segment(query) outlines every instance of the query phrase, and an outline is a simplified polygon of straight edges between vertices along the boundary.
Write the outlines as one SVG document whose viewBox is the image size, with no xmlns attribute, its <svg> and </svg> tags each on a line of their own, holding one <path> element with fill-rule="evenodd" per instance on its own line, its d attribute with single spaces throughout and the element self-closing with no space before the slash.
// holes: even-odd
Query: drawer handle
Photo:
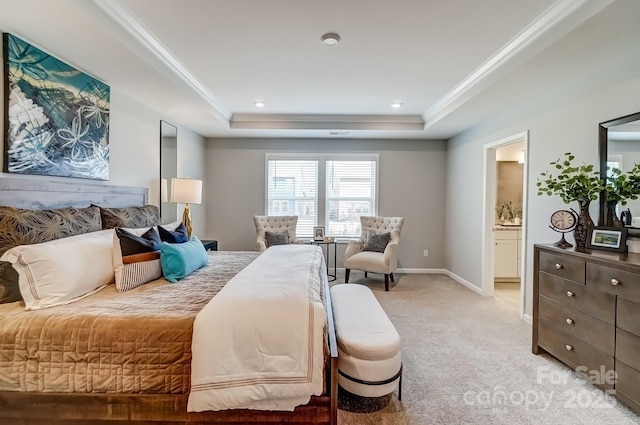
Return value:
<svg viewBox="0 0 640 425">
<path fill-rule="evenodd" d="M 566 323 L 570 325 L 574 323 L 574 321 L 572 319 L 568 318 L 566 319 Z"/>
<path fill-rule="evenodd" d="M 613 278 L 611 279 L 611 283 L 613 286 L 617 286 L 620 282 L 617 279 Z"/>
<path fill-rule="evenodd" d="M 573 346 L 567 344 L 565 347 L 567 351 L 571 351 L 573 350 Z"/>
<path fill-rule="evenodd" d="M 558 263 L 555 264 L 556 269 L 560 270 L 561 269 L 563 268 L 563 265 Z"/>
<path fill-rule="evenodd" d="M 574 295 L 575 294 L 571 291 L 567 291 L 567 296 L 569 297 L 573 297 Z"/>
</svg>

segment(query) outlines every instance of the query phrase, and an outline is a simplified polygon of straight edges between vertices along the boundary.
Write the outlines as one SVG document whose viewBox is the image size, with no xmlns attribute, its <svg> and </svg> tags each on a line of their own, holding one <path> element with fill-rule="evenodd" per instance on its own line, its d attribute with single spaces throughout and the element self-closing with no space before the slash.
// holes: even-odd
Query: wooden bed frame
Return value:
<svg viewBox="0 0 640 425">
<path fill-rule="evenodd" d="M 325 366 L 325 393 L 320 396 L 313 396 L 308 404 L 299 406 L 292 412 L 241 410 L 231 410 L 190 413 L 186 410 L 188 394 L 169 395 L 155 394 L 95 394 L 8 392 L 0 392 L 0 423 L 4 425 L 18 424 L 23 425 L 33 424 L 46 425 L 64 424 L 85 425 L 110 424 L 166 425 L 171 424 L 231 424 L 254 423 L 321 424 L 337 425 L 338 383 L 338 359 L 337 344 L 328 282 L 324 281 L 324 287 L 328 321 L 327 325 L 330 356 Z M 148 203 L 148 189 L 142 188 L 102 185 L 60 181 L 47 181 L 32 179 L 0 178 L 0 205 L 34 209 L 47 209 L 69 207 L 86 207 L 91 203 L 109 207 L 141 206 Z"/>
</svg>

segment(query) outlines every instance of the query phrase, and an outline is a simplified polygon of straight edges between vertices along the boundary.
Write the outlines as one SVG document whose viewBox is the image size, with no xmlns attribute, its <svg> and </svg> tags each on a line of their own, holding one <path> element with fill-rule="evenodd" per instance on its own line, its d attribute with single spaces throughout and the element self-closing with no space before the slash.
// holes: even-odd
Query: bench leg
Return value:
<svg viewBox="0 0 640 425">
<path fill-rule="evenodd" d="M 399 380 L 398 391 L 398 400 L 401 401 L 402 393 L 402 368 L 401 368 Z"/>
<path fill-rule="evenodd" d="M 385 280 L 385 291 L 389 292 L 389 274 L 385 274 L 384 276 Z"/>
<path fill-rule="evenodd" d="M 367 278 L 368 276 L 368 272 L 365 271 L 364 273 L 364 277 Z"/>
<path fill-rule="evenodd" d="M 393 273 L 390 273 L 390 276 L 391 282 L 395 282 L 394 278 Z"/>
<path fill-rule="evenodd" d="M 350 274 L 350 269 L 346 268 L 348 269 L 345 269 L 345 283 L 348 283 Z"/>
</svg>

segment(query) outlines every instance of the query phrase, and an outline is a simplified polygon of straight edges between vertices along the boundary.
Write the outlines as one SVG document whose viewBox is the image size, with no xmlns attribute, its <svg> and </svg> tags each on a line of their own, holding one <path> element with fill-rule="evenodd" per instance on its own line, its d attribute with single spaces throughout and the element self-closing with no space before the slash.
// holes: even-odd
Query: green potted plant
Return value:
<svg viewBox="0 0 640 425">
<path fill-rule="evenodd" d="M 579 203 L 578 223 L 574 231 L 574 235 L 577 246 L 582 247 L 586 245 L 587 230 L 594 225 L 589 213 L 589 206 L 591 201 L 597 200 L 600 193 L 604 188 L 604 183 L 600 177 L 599 172 L 595 170 L 593 165 L 575 165 L 571 162 L 576 158 L 569 152 L 564 154 L 564 157 L 550 163 L 559 172 L 555 176 L 548 171 L 542 172 L 537 183 L 538 195 L 559 195 L 565 204 L 576 201 Z"/>
<path fill-rule="evenodd" d="M 628 200 L 637 200 L 640 194 L 640 165 L 636 163 L 630 171 L 623 173 L 619 168 L 612 168 L 608 169 L 608 175 L 605 187 L 607 210 L 605 221 L 605 225 L 616 227 L 623 227 L 615 211 L 617 204 L 626 205 Z"/>
</svg>

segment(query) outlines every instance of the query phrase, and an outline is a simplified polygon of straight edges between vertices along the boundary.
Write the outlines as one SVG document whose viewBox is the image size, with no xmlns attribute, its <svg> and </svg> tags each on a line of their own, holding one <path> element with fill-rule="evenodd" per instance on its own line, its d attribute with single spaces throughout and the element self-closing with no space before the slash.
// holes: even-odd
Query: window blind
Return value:
<svg viewBox="0 0 640 425">
<path fill-rule="evenodd" d="M 318 221 L 318 160 L 270 159 L 267 162 L 267 215 L 271 216 L 284 215 L 298 215 L 297 237 L 312 237 L 313 228 Z"/>
<path fill-rule="evenodd" d="M 361 215 L 376 215 L 376 160 L 327 160 L 326 165 L 326 234 L 338 237 L 357 237 L 361 235 L 360 220 Z"/>
</svg>

